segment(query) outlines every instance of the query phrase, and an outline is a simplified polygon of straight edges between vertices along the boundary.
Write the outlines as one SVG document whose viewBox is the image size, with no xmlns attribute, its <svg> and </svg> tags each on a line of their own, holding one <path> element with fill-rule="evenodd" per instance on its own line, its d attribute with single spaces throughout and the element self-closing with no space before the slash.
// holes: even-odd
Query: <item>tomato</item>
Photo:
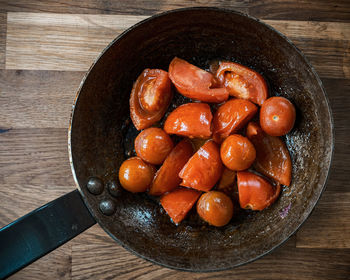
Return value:
<svg viewBox="0 0 350 280">
<path fill-rule="evenodd" d="M 287 99 L 283 97 L 271 97 L 265 101 L 261 108 L 260 113 L 260 124 L 262 129 L 268 134 L 272 136 L 281 136 L 287 134 L 293 128 L 295 121 L 296 117 L 296 113 L 294 105 Z"/>
<path fill-rule="evenodd" d="M 220 153 L 223 164 L 228 168 L 232 170 L 236 170 L 238 171 L 247 169 L 251 166 L 254 161 L 256 156 L 256 152 L 254 147 L 252 143 L 245 137 L 237 134 L 233 134 L 226 138 L 222 144 L 220 149 Z"/>
<path fill-rule="evenodd" d="M 180 106 L 170 113 L 165 122 L 164 126 L 164 130 L 169 134 L 175 134 L 190 137 L 207 138 L 211 136 L 211 128 L 212 116 L 210 108 L 208 104 L 202 103 L 188 103 Z"/>
<path fill-rule="evenodd" d="M 170 103 L 172 98 L 171 82 L 166 71 L 158 69 L 145 69 L 138 78 L 134 84 L 131 93 L 129 102 L 130 104 L 130 115 L 134 125 L 137 130 L 145 129 L 161 119 L 162 118 Z"/>
<path fill-rule="evenodd" d="M 120 167 L 119 172 L 119 181 L 123 188 L 131 192 L 145 192 L 149 187 L 152 181 L 155 174 L 156 169 L 151 165 L 145 162 L 141 159 L 137 157 L 133 157 L 124 161 Z"/>
<path fill-rule="evenodd" d="M 198 191 L 192 189 L 182 188 L 178 188 L 169 193 L 162 196 L 160 202 L 162 206 L 175 224 L 178 225 L 182 221 L 193 206 L 197 200 L 201 193 Z"/>
<path fill-rule="evenodd" d="M 213 88 L 217 85 L 217 81 L 213 74 L 212 74 L 189 63 L 182 59 L 175 57 L 171 62 L 169 66 L 169 76 L 171 80 L 179 92 L 183 95 L 187 97 L 205 102 L 216 103 L 220 103 L 228 99 L 229 94 L 225 87 L 217 88 Z"/>
<path fill-rule="evenodd" d="M 247 135 L 248 139 L 252 142 L 255 147 L 256 151 L 256 159 L 254 165 L 255 169 L 259 172 L 266 176 L 271 178 L 284 185 L 289 186 L 291 181 L 291 177 L 292 167 L 291 159 L 288 151 L 283 141 L 278 137 L 268 135 L 261 129 L 257 123 L 252 122 L 247 125 Z"/>
<path fill-rule="evenodd" d="M 240 64 L 232 62 L 221 62 L 216 74 L 217 79 L 225 86 L 231 96 L 234 96 L 238 98 L 247 99 L 261 106 L 268 97 L 268 90 L 266 82 L 260 74 L 253 70 Z"/>
<path fill-rule="evenodd" d="M 180 185 L 192 188 L 203 191 L 209 191 L 221 177 L 223 166 L 220 157 L 219 149 L 215 142 L 211 140 L 209 140 L 191 157 L 180 172 L 179 177 L 183 179 Z"/>
<path fill-rule="evenodd" d="M 247 209 L 258 210 L 262 210 L 269 206 L 277 199 L 279 195 L 282 187 L 278 184 L 276 188 L 275 188 L 266 180 L 260 176 L 250 172 L 244 171 L 246 172 L 237 172 L 237 180 L 239 196 L 239 200 L 241 208 Z"/>
<path fill-rule="evenodd" d="M 176 188 L 181 182 L 181 178 L 179 177 L 179 173 L 184 166 L 193 154 L 193 150 L 192 145 L 189 140 L 185 139 L 175 146 L 166 159 L 161 167 L 157 172 L 150 187 L 149 194 L 154 195 L 160 195 L 172 190 Z"/>
<path fill-rule="evenodd" d="M 227 168 L 224 168 L 223 172 L 218 185 L 217 188 L 220 192 L 221 191 L 230 196 L 232 196 L 234 192 L 234 182 L 236 175 L 236 171 L 233 171 Z"/>
<path fill-rule="evenodd" d="M 136 153 L 140 158 L 149 163 L 157 165 L 161 164 L 169 154 L 173 147 L 173 143 L 171 139 L 167 133 L 166 133 L 160 128 L 151 127 L 146 129 L 139 133 L 135 140 L 135 149 Z"/>
<path fill-rule="evenodd" d="M 211 225 L 219 227 L 227 224 L 231 219 L 233 215 L 233 204 L 230 198 L 225 194 L 221 192 L 217 191 L 209 191 L 209 192 L 202 194 L 197 203 L 197 212 L 202 219 L 207 222 Z"/>
<path fill-rule="evenodd" d="M 221 143 L 223 139 L 227 137 L 231 134 L 236 132 L 244 126 L 256 113 L 258 109 L 254 104 L 247 100 L 241 99 L 231 99 L 219 107 L 217 111 L 215 112 L 213 120 L 213 138 L 217 143 Z"/>
</svg>

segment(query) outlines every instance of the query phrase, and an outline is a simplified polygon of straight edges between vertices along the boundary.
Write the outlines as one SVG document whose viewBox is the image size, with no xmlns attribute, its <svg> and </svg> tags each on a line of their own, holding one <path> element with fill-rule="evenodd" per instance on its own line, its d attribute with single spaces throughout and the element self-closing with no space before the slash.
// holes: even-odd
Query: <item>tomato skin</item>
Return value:
<svg viewBox="0 0 350 280">
<path fill-rule="evenodd" d="M 139 133 L 135 140 L 135 150 L 137 155 L 142 159 L 147 162 L 151 164 L 158 165 L 162 163 L 171 151 L 173 147 L 173 143 L 169 135 L 160 128 L 151 127 L 146 129 Z"/>
<path fill-rule="evenodd" d="M 211 128 L 212 117 L 213 118 L 209 105 L 204 103 L 188 103 L 180 106 L 170 113 L 165 122 L 164 126 L 164 130 L 169 134 L 175 134 L 192 138 L 196 137 L 199 138 L 208 138 L 212 135 Z"/>
<path fill-rule="evenodd" d="M 237 134 L 234 134 L 227 137 L 221 145 L 220 152 L 221 158 L 224 165 L 229 169 L 238 171 L 248 169 L 253 163 L 256 157 L 256 152 L 254 147 L 252 143 L 245 137 Z"/>
<path fill-rule="evenodd" d="M 282 187 L 278 184 L 275 189 L 267 180 L 262 177 L 255 174 L 251 172 L 244 171 L 242 172 L 237 172 L 237 180 L 240 206 L 245 209 L 260 210 L 260 211 L 271 205 L 277 199 L 279 195 Z"/>
<path fill-rule="evenodd" d="M 256 123 L 250 122 L 247 127 L 247 135 L 248 139 L 252 142 L 255 147 L 256 151 L 256 159 L 254 163 L 254 166 L 257 171 L 270 178 L 271 178 L 284 185 L 289 186 L 291 182 L 292 164 L 290 156 L 287 148 L 284 143 L 279 137 L 271 136 L 263 132 L 260 126 Z"/>
<path fill-rule="evenodd" d="M 161 197 L 160 202 L 162 206 L 175 224 L 178 225 L 182 221 L 193 206 L 199 197 L 201 193 L 198 191 L 192 189 L 182 188 L 178 188 L 168 193 L 167 193 Z"/>
<path fill-rule="evenodd" d="M 230 95 L 238 98 L 247 99 L 256 104 L 261 106 L 268 97 L 268 88 L 265 80 L 260 74 L 253 70 L 247 67 L 237 63 L 231 62 L 221 62 L 216 74 L 217 79 L 225 86 L 228 91 Z"/>
<path fill-rule="evenodd" d="M 197 212 L 202 219 L 207 222 L 211 225 L 219 227 L 223 226 L 229 223 L 233 215 L 233 204 L 230 198 L 225 194 L 221 192 L 217 191 L 209 191 L 209 192 L 202 194 L 197 203 Z"/>
<path fill-rule="evenodd" d="M 250 119 L 252 119 L 257 112 L 258 109 L 256 105 L 247 100 L 241 99 L 231 99 L 219 107 L 215 113 L 213 119 L 213 138 L 217 143 L 221 143 L 225 138 L 241 129 Z"/>
<path fill-rule="evenodd" d="M 149 187 L 153 179 L 156 169 L 151 165 L 145 162 L 139 157 L 133 157 L 124 161 L 120 167 L 119 172 L 119 181 L 123 188 L 129 191 L 134 193 L 141 192 L 145 192 Z"/>
<path fill-rule="evenodd" d="M 175 146 L 165 160 L 163 164 L 157 172 L 150 187 L 149 194 L 157 196 L 161 195 L 174 189 L 181 183 L 181 179 L 178 174 L 193 154 L 193 149 L 192 145 L 189 140 L 185 139 Z"/>
<path fill-rule="evenodd" d="M 225 87 L 217 88 L 212 88 L 217 85 L 217 81 L 213 74 L 210 73 L 193 65 L 182 59 L 175 57 L 171 62 L 169 66 L 169 76 L 171 80 L 179 92 L 183 95 L 189 98 L 205 102 L 214 103 L 220 103 L 228 99 L 229 94 Z"/>
<path fill-rule="evenodd" d="M 183 180 L 180 185 L 192 188 L 203 191 L 209 191 L 215 184 L 220 178 L 222 173 L 223 167 L 220 157 L 220 153 L 219 149 L 217 145 L 213 140 L 209 140 L 191 157 L 180 172 L 179 177 Z"/>
<path fill-rule="evenodd" d="M 137 130 L 139 130 L 147 128 L 162 118 L 170 103 L 173 95 L 171 87 L 171 82 L 166 71 L 158 69 L 145 69 L 140 75 L 135 82 L 132 89 L 129 102 L 130 104 L 130 115 L 133 123 Z"/>
<path fill-rule="evenodd" d="M 283 97 L 271 97 L 265 101 L 261 108 L 260 113 L 260 125 L 264 132 L 272 136 L 282 136 L 288 133 L 293 128 L 295 121 L 296 117 L 296 113 L 294 105 L 287 99 Z"/>
</svg>

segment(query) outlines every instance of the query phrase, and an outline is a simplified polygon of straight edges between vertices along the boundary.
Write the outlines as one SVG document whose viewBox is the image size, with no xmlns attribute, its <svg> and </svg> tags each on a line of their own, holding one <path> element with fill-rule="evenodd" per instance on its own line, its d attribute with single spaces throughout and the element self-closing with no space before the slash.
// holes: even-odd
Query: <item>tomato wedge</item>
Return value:
<svg viewBox="0 0 350 280">
<path fill-rule="evenodd" d="M 170 103 L 172 98 L 171 82 L 166 71 L 158 69 L 145 69 L 137 79 L 133 86 L 131 93 L 129 102 L 130 104 L 130 115 L 133 123 L 137 130 L 145 129 L 161 119 L 162 118 Z"/>
<path fill-rule="evenodd" d="M 212 114 L 209 105 L 204 103 L 188 103 L 180 106 L 170 113 L 165 122 L 164 126 L 164 130 L 169 134 L 175 134 L 192 138 L 196 137 L 201 138 L 208 138 L 212 135 L 211 130 Z"/>
<path fill-rule="evenodd" d="M 245 209 L 260 210 L 260 211 L 271 205 L 278 197 L 280 193 L 281 189 L 280 183 L 275 188 L 266 180 L 260 176 L 250 172 L 245 171 L 243 172 L 237 172 L 237 180 L 240 206 Z"/>
<path fill-rule="evenodd" d="M 150 187 L 149 194 L 157 196 L 163 194 L 176 188 L 181 182 L 181 178 L 179 177 L 179 173 L 184 166 L 193 154 L 193 148 L 191 143 L 189 140 L 185 139 L 175 146 L 165 160 L 163 164 L 157 172 Z"/>
<path fill-rule="evenodd" d="M 247 99 L 261 106 L 268 97 L 268 90 L 266 82 L 260 74 L 253 70 L 247 67 L 237 63 L 231 62 L 221 62 L 216 74 L 217 79 L 225 86 L 231 96 L 234 96 L 238 98 Z"/>
<path fill-rule="evenodd" d="M 215 112 L 213 120 L 213 138 L 217 143 L 221 143 L 225 138 L 241 129 L 248 121 L 252 119 L 255 114 L 256 114 L 258 109 L 256 105 L 247 100 L 241 99 L 231 99 L 219 107 L 217 111 Z"/>
<path fill-rule="evenodd" d="M 291 182 L 292 165 L 290 156 L 288 150 L 285 145 L 283 141 L 278 137 L 269 135 L 263 132 L 260 126 L 256 123 L 250 122 L 247 127 L 247 135 L 248 139 L 252 142 L 255 147 L 256 151 L 256 160 L 254 164 L 255 169 L 259 172 L 266 176 L 271 178 L 284 185 L 289 186 Z"/>
<path fill-rule="evenodd" d="M 215 142 L 211 140 L 209 140 L 192 156 L 183 168 L 179 174 L 179 177 L 183 179 L 180 185 L 192 188 L 203 191 L 209 191 L 221 177 L 223 166 L 221 161 L 219 148 Z"/>
<path fill-rule="evenodd" d="M 171 62 L 169 66 L 169 76 L 171 80 L 179 92 L 183 95 L 192 99 L 199 100 L 204 102 L 215 103 L 220 103 L 228 99 L 229 94 L 225 87 L 215 88 L 218 84 L 216 79 L 214 75 L 185 61 L 185 60 L 175 57 Z"/>
<path fill-rule="evenodd" d="M 195 204 L 201 193 L 201 192 L 192 189 L 182 188 L 178 188 L 169 193 L 162 196 L 160 202 L 162 206 L 175 224 L 178 225 L 182 221 L 193 206 Z"/>
</svg>

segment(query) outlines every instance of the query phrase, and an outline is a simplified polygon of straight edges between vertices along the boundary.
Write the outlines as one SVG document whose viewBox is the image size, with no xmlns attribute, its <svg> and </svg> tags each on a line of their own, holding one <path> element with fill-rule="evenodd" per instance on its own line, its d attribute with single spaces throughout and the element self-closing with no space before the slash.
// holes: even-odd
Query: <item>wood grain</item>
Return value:
<svg viewBox="0 0 350 280">
<path fill-rule="evenodd" d="M 51 70 L 78 71 L 86 71 L 103 48 L 114 38 L 127 27 L 146 17 L 140 16 L 102 15 L 47 14 L 41 13 L 9 13 L 7 26 L 6 59 L 6 69 Z M 348 77 L 350 70 L 346 63 L 350 56 L 350 50 L 348 46 L 350 38 L 350 23 L 326 22 L 316 22 L 268 20 L 266 22 L 286 35 L 309 56 L 314 66 L 321 76 L 339 78 Z"/>
<path fill-rule="evenodd" d="M 0 12 L 0 69 L 4 69 L 5 67 L 5 60 L 6 42 L 6 35 L 7 21 L 7 17 L 6 13 L 4 13 Z"/>
</svg>

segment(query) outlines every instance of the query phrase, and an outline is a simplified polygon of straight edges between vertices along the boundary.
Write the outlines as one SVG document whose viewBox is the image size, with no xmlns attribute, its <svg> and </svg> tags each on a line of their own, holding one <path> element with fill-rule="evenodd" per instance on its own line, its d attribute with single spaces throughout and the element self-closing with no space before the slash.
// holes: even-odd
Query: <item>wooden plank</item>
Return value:
<svg viewBox="0 0 350 280">
<path fill-rule="evenodd" d="M 67 129 L 13 129 L 0 134 L 0 184 L 14 184 L 38 186 L 40 192 L 44 186 L 60 186 L 67 187 L 68 192 L 74 184 L 71 173 L 68 155 L 67 140 Z"/>
<path fill-rule="evenodd" d="M 7 17 L 6 13 L 2 13 L 1 11 L 0 16 L 0 69 L 4 69 L 5 67 L 5 60 L 6 42 L 6 35 L 7 21 Z"/>
<path fill-rule="evenodd" d="M 326 192 L 322 197 L 310 218 L 308 220 L 297 233 L 297 240 L 296 247 L 301 248 L 346 248 L 350 249 L 350 219 L 349 215 L 350 211 L 350 193 L 332 193 Z"/>
<path fill-rule="evenodd" d="M 146 17 L 140 16 L 110 15 L 41 14 L 29 13 L 8 13 L 8 20 L 7 49 L 6 56 L 6 69 L 60 70 L 71 71 L 84 71 L 88 69 L 94 59 L 105 46 L 123 30 L 127 27 Z M 350 58 L 349 42 L 350 38 L 350 23 L 326 22 L 310 22 L 267 20 L 266 22 L 288 36 L 306 53 L 321 76 L 337 78 L 350 77 L 350 71 L 347 62 Z"/>
<path fill-rule="evenodd" d="M 85 72 L 40 71 L 0 70 L 0 87 L 1 91 L 0 100 L 1 108 L 0 112 L 1 128 L 68 128 L 71 111 L 77 89 Z"/>
</svg>

